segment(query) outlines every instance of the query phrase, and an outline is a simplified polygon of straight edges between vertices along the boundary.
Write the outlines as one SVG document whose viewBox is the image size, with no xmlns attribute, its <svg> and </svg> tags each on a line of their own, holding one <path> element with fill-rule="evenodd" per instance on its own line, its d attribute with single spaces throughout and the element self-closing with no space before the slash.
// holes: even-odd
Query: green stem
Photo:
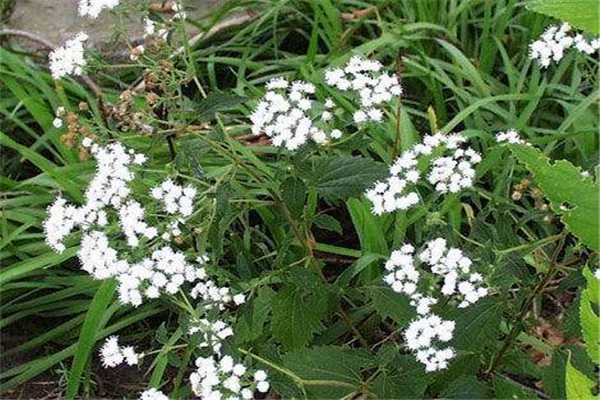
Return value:
<svg viewBox="0 0 600 400">
<path fill-rule="evenodd" d="M 536 286 L 527 299 L 523 303 L 519 312 L 514 320 L 510 331 L 505 339 L 504 344 L 493 359 L 489 367 L 485 373 L 487 376 L 491 376 L 499 365 L 504 355 L 516 339 L 522 332 L 524 328 L 524 324 L 523 321 L 535 299 L 542 292 L 546 286 L 552 279 L 558 270 L 558 264 L 557 260 L 561 250 L 562 250 L 566 233 L 564 232 L 558 235 L 553 235 L 560 238 L 560 242 L 556 247 L 552 256 L 551 265 L 541 281 Z"/>
</svg>

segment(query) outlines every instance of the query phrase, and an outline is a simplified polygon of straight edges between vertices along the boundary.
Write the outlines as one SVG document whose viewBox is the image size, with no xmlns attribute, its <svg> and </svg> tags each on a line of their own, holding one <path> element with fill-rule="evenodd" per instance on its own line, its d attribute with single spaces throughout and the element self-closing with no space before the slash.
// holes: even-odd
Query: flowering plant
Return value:
<svg viewBox="0 0 600 400">
<path fill-rule="evenodd" d="M 48 54 L 49 72 L 6 50 L 0 50 L 0 78 L 11 96 L 1 110 L 9 119 L 0 126 L 0 144 L 12 154 L 12 163 L 28 160 L 26 170 L 12 168 L 2 184 L 7 189 L 0 255 L 12 265 L 0 271 L 0 281 L 6 288 L 4 327 L 48 311 L 50 328 L 6 353 L 16 354 L 46 343 L 52 353 L 0 373 L 0 391 L 7 392 L 63 362 L 66 373 L 56 391 L 65 398 L 105 396 L 158 400 L 188 398 L 223 400 L 262 398 L 481 398 L 564 397 L 575 390 L 570 384 L 555 386 L 557 376 L 577 377 L 587 385 L 598 358 L 597 326 L 598 188 L 594 170 L 599 141 L 586 135 L 596 127 L 598 39 L 565 24 L 530 33 L 525 27 L 533 14 L 512 6 L 463 7 L 427 15 L 422 7 L 402 2 L 357 9 L 353 2 L 336 7 L 330 2 L 266 2 L 268 12 L 260 14 L 231 3 L 222 10 L 227 18 L 194 34 L 194 8 L 182 1 L 130 4 L 116 0 L 80 0 L 78 11 L 81 18 L 141 16 L 143 35 L 137 40 L 127 40 L 126 64 L 104 63 L 93 55 L 93 40 L 83 31 Z M 102 383 L 113 374 L 134 374 L 136 385 L 108 394 Z M 490 27 L 504 14 L 515 17 L 494 32 Z M 2 132 L 4 128 L 32 135 L 35 141 Z M 500 34 L 514 32 L 518 46 Z M 578 62 L 568 66 L 567 49 Z M 37 82 L 34 88 L 23 89 L 22 82 Z"/>
</svg>

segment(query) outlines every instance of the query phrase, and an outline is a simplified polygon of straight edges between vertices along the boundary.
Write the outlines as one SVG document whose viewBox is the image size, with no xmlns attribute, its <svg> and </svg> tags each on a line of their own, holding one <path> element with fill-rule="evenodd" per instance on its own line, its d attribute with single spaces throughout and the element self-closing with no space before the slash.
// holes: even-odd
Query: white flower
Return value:
<svg viewBox="0 0 600 400">
<path fill-rule="evenodd" d="M 60 129 L 63 125 L 63 120 L 61 118 L 57 117 L 53 120 L 53 126 L 58 129 Z"/>
<path fill-rule="evenodd" d="M 87 16 L 94 19 L 97 18 L 103 9 L 111 9 L 115 7 L 119 4 L 119 0 L 79 0 L 79 14 L 84 17 Z"/>
<path fill-rule="evenodd" d="M 158 390 L 154 388 L 151 388 L 141 393 L 139 400 L 169 400 L 168 396 L 165 395 L 165 394 Z"/>
<path fill-rule="evenodd" d="M 197 358 L 195 364 L 197 368 L 189 377 L 192 389 L 195 395 L 205 399 L 239 398 L 249 399 L 253 398 L 253 393 L 254 389 L 262 393 L 268 392 L 269 384 L 266 380 L 266 373 L 263 380 L 251 380 L 251 374 L 244 365 L 239 363 L 235 364 L 233 358 L 228 355 L 214 357 L 201 357 Z M 259 377 L 264 377 L 260 373 Z"/>
<path fill-rule="evenodd" d="M 435 297 L 423 294 L 437 289 L 436 280 L 442 279 L 440 293 L 445 296 L 456 296 L 459 300 L 458 308 L 466 307 L 487 295 L 488 289 L 483 286 L 483 278 L 481 274 L 471 272 L 472 261 L 464 255 L 459 248 L 448 248 L 446 240 L 442 238 L 437 238 L 426 243 L 423 249 L 416 258 L 413 245 L 405 244 L 398 250 L 393 251 L 385 264 L 384 282 L 391 287 L 394 292 L 409 296 L 410 303 L 416 310 L 419 317 L 410 323 L 404 334 L 408 348 L 416 352 L 417 359 L 425 365 L 426 371 L 430 372 L 446 368 L 449 360 L 454 357 L 454 352 L 450 347 L 440 348 L 440 343 L 449 342 L 452 338 L 455 325 L 454 321 L 445 321 L 433 313 L 431 309 L 439 300 Z M 421 270 L 417 269 L 417 261 L 428 264 L 429 268 Z M 435 285 L 428 288 L 424 287 L 424 281 Z M 423 273 L 430 276 L 426 279 L 421 278 Z"/>
<path fill-rule="evenodd" d="M 384 114 L 377 107 L 391 101 L 395 97 L 402 95 L 402 89 L 398 77 L 381 71 L 383 67 L 378 61 L 364 59 L 358 56 L 354 56 L 349 61 L 344 68 L 339 68 L 326 71 L 325 76 L 325 83 L 342 91 L 351 91 L 357 94 L 360 102 L 360 108 L 353 114 L 354 123 L 361 124 L 368 121 L 380 122 Z M 326 103 L 326 109 L 331 104 Z"/>
<path fill-rule="evenodd" d="M 555 25 L 548 27 L 538 40 L 531 43 L 529 47 L 530 51 L 530 58 L 537 61 L 544 68 L 548 67 L 553 62 L 561 61 L 567 49 L 574 48 L 582 53 L 591 54 L 600 48 L 600 37 L 589 41 L 582 35 L 578 34 L 574 36 L 571 33 L 571 28 L 569 24 L 563 23 L 560 27 Z"/>
<path fill-rule="evenodd" d="M 498 143 L 522 144 L 529 145 L 531 144 L 520 138 L 518 131 L 511 129 L 504 132 L 500 132 L 496 134 L 495 138 Z"/>
<path fill-rule="evenodd" d="M 299 148 L 311 140 L 318 144 L 323 144 L 335 136 L 333 132 L 328 135 L 327 130 L 320 126 L 332 120 L 334 115 L 329 111 L 324 111 L 319 115 L 314 115 L 317 101 L 310 97 L 315 93 L 314 85 L 301 81 L 289 82 L 282 78 L 275 78 L 268 82 L 266 86 L 268 90 L 264 97 L 260 100 L 250 118 L 252 125 L 252 133 L 256 135 L 265 134 L 270 137 L 273 145 L 286 148 L 292 151 Z M 334 133 L 336 137 L 341 136 L 339 131 Z"/>
<path fill-rule="evenodd" d="M 86 64 L 84 56 L 84 49 L 83 44 L 88 38 L 87 34 L 81 32 L 73 38 L 69 40 L 61 47 L 57 48 L 49 54 L 49 68 L 54 79 L 59 79 L 68 75 L 81 75 Z"/>
<path fill-rule="evenodd" d="M 365 192 L 365 196 L 372 202 L 372 212 L 377 215 L 398 210 L 406 210 L 419 202 L 419 197 L 415 189 L 415 184 L 420 180 L 420 174 L 417 168 L 418 157 L 422 155 L 429 155 L 438 147 L 443 146 L 447 151 L 451 151 L 449 156 L 436 158 L 432 163 L 432 168 L 428 178 L 439 193 L 458 192 L 463 189 L 472 186 L 475 175 L 473 165 L 481 161 L 481 156 L 470 148 L 464 149 L 459 147 L 466 139 L 462 136 L 457 134 L 445 135 L 437 134 L 424 137 L 422 142 L 401 154 L 394 162 L 390 168 L 390 177 L 385 181 L 375 182 L 373 187 Z"/>
<path fill-rule="evenodd" d="M 138 363 L 140 355 L 135 352 L 134 348 L 130 346 L 126 347 L 120 347 L 118 341 L 118 336 L 111 336 L 104 343 L 100 350 L 101 359 L 104 367 L 114 367 L 121 364 L 124 360 L 129 365 L 134 365 Z"/>
<path fill-rule="evenodd" d="M 189 185 L 184 187 L 176 184 L 170 179 L 167 179 L 158 186 L 151 189 L 150 193 L 153 198 L 162 202 L 164 210 L 169 214 L 179 214 L 184 217 L 190 216 L 193 212 L 194 199 L 197 192 L 195 188 Z"/>
</svg>

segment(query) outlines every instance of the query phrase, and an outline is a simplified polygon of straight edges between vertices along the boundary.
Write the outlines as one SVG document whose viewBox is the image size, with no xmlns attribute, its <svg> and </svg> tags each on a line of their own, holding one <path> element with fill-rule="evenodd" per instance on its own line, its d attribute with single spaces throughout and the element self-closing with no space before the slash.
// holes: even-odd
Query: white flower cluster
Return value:
<svg viewBox="0 0 600 400">
<path fill-rule="evenodd" d="M 410 304 L 415 307 L 419 317 L 410 323 L 405 333 L 405 337 L 408 348 L 416 352 L 417 359 L 425 365 L 426 371 L 430 372 L 446 368 L 449 360 L 454 357 L 454 350 L 450 347 L 442 347 L 442 343 L 448 343 L 452 338 L 455 325 L 454 321 L 446 321 L 431 312 L 431 307 L 439 302 L 437 298 L 423 294 L 419 289 L 419 283 L 421 279 L 421 273 L 415 266 L 416 259 L 414 246 L 406 243 L 398 250 L 392 252 L 390 257 L 385 264 L 385 268 L 388 272 L 384 277 L 384 282 L 388 284 L 394 292 L 407 295 L 410 299 Z M 472 261 L 456 248 L 448 248 L 445 239 L 437 238 L 426 243 L 424 250 L 418 256 L 418 260 L 429 265 L 434 276 L 438 276 L 442 278 L 441 294 L 447 296 L 456 295 L 460 298 L 459 308 L 467 307 L 488 294 L 487 288 L 483 287 L 483 279 L 480 274 L 471 272 Z"/>
<path fill-rule="evenodd" d="M 125 260 L 119 258 L 116 250 L 110 247 L 108 239 L 105 233 L 97 231 L 92 231 L 83 235 L 78 256 L 84 270 L 97 279 L 116 277 L 119 283 L 119 298 L 122 303 L 137 306 L 142 304 L 144 296 L 148 298 L 158 298 L 163 291 L 169 294 L 175 294 L 185 282 L 194 282 L 207 278 L 205 268 L 192 265 L 185 260 L 185 255 L 166 246 L 152 252 L 151 256 L 143 258 L 140 262 L 132 264 Z"/>
<path fill-rule="evenodd" d="M 332 131 L 328 134 L 314 123 L 309 113 L 313 107 L 314 101 L 309 98 L 315 93 L 315 87 L 310 83 L 301 81 L 289 82 L 282 78 L 276 78 L 267 83 L 267 92 L 258 104 L 255 110 L 250 117 L 253 124 L 252 133 L 256 135 L 263 133 L 271 138 L 273 145 L 285 147 L 289 150 L 295 150 L 306 143 L 309 139 L 319 144 L 323 144 L 331 138 L 337 138 L 341 137 L 341 131 L 337 130 Z M 321 118 L 324 122 L 332 117 L 330 111 L 324 111 L 325 118 Z M 332 106 L 332 102 L 326 102 L 326 108 Z"/>
<path fill-rule="evenodd" d="M 427 372 L 431 372 L 447 368 L 449 360 L 453 358 L 455 354 L 451 347 L 439 348 L 436 346 L 436 342 L 446 343 L 452 339 L 455 326 L 455 321 L 442 320 L 438 315 L 430 314 L 413 321 L 405 331 L 405 337 L 408 348 L 416 352 L 416 357 L 418 361 L 424 364 Z"/>
<path fill-rule="evenodd" d="M 402 94 L 402 88 L 397 76 L 381 71 L 383 67 L 381 63 L 377 61 L 365 59 L 358 56 L 354 56 L 349 61 L 345 67 L 330 70 L 325 73 L 325 83 L 342 91 L 352 91 L 358 94 L 361 108 L 354 113 L 353 118 L 356 123 L 363 123 L 369 121 L 380 122 L 383 117 L 383 112 L 377 107 L 392 100 Z"/>
<path fill-rule="evenodd" d="M 128 246 L 134 247 L 138 246 L 139 242 L 138 235 L 143 235 L 148 239 L 152 239 L 157 236 L 158 232 L 157 228 L 149 226 L 143 219 L 144 217 L 144 209 L 141 204 L 134 200 L 130 200 L 121 206 L 120 206 L 118 210 L 121 227 L 127 239 Z"/>
<path fill-rule="evenodd" d="M 564 57 L 565 51 L 573 47 L 580 52 L 587 54 L 591 54 L 600 48 L 600 38 L 594 39 L 588 42 L 580 33 L 574 36 L 571 33 L 571 25 L 564 23 L 559 26 L 555 25 L 548 27 L 539 39 L 530 44 L 530 58 L 538 61 L 543 68 L 547 67 L 553 62 L 558 62 Z"/>
<path fill-rule="evenodd" d="M 169 214 L 174 214 L 178 213 L 186 217 L 192 214 L 193 210 L 193 201 L 197 192 L 195 188 L 190 185 L 183 187 L 176 184 L 170 179 L 167 179 L 158 186 L 151 189 L 151 196 L 155 199 L 161 201 L 164 206 L 164 210 Z"/>
<path fill-rule="evenodd" d="M 198 357 L 195 362 L 197 369 L 190 376 L 190 380 L 193 392 L 198 396 L 205 400 L 223 400 L 250 399 L 254 398 L 254 390 L 263 393 L 268 392 L 270 386 L 268 381 L 266 372 L 262 370 L 258 370 L 252 375 L 242 363 L 236 363 L 231 356 L 225 355 L 216 360 L 212 357 Z"/>
<path fill-rule="evenodd" d="M 373 205 L 372 212 L 377 215 L 398 210 L 406 210 L 419 202 L 419 197 L 414 186 L 421 179 L 421 174 L 418 169 L 418 157 L 431 155 L 438 147 L 443 147 L 450 155 L 437 158 L 432 161 L 433 166 L 428 178 L 429 182 L 435 185 L 436 191 L 443 193 L 451 192 L 455 193 L 465 188 L 472 186 L 475 173 L 473 165 L 481 161 L 481 156 L 471 148 L 463 149 L 458 147 L 467 140 L 461 134 L 443 135 L 439 133 L 434 135 L 428 135 L 424 137 L 422 143 L 417 144 L 400 155 L 394 162 L 390 168 L 390 176 L 384 181 L 377 181 L 372 188 L 366 191 L 365 195 Z"/>
<path fill-rule="evenodd" d="M 121 347 L 118 341 L 119 340 L 118 336 L 111 336 L 104 343 L 100 350 L 101 359 L 104 367 L 115 367 L 124 362 L 130 366 L 138 364 L 139 358 L 142 356 L 134 351 L 136 350 L 131 346 Z"/>
<path fill-rule="evenodd" d="M 158 390 L 154 388 L 151 388 L 141 393 L 139 400 L 169 400 L 168 396 L 165 395 L 165 394 Z"/>
<path fill-rule="evenodd" d="M 232 295 L 229 287 L 219 287 L 213 280 L 206 280 L 200 282 L 192 289 L 190 294 L 192 298 L 196 299 L 199 298 L 206 303 L 205 307 L 208 309 L 216 307 L 222 311 L 227 303 L 233 302 L 237 305 L 242 305 L 245 301 L 245 296 L 242 294 Z"/>
<path fill-rule="evenodd" d="M 481 161 L 481 156 L 471 148 L 465 149 L 457 148 L 451 156 L 437 158 L 433 163 L 433 167 L 428 177 L 428 181 L 435 186 L 436 191 L 443 194 L 450 192 L 457 193 L 464 189 L 472 186 L 475 173 L 473 166 Z"/>
<path fill-rule="evenodd" d="M 222 341 L 234 334 L 232 328 L 225 322 L 221 320 L 211 321 L 207 319 L 202 319 L 194 324 L 189 330 L 189 334 L 192 335 L 198 333 L 202 336 L 202 341 L 199 345 L 200 348 L 210 347 L 214 354 L 221 354 Z"/>
<path fill-rule="evenodd" d="M 471 273 L 472 262 L 459 248 L 448 248 L 445 238 L 437 238 L 426 243 L 426 247 L 419 255 L 420 260 L 430 265 L 433 273 L 443 278 L 443 285 L 441 289 L 442 294 L 448 296 L 455 294 L 459 294 L 462 301 L 457 307 L 461 308 L 469 306 L 488 294 L 487 288 L 483 287 L 483 277 L 478 273 Z"/>
<path fill-rule="evenodd" d="M 84 57 L 84 42 L 88 40 L 88 35 L 82 32 L 81 32 L 73 38 L 66 41 L 64 45 L 53 50 L 49 55 L 49 68 L 54 79 L 59 79 L 68 75 L 81 75 L 86 64 L 86 61 Z"/>
<path fill-rule="evenodd" d="M 111 9 L 115 7 L 119 4 L 119 0 L 80 0 L 78 9 L 79 11 L 79 15 L 84 17 L 87 16 L 94 19 L 98 17 L 101 12 L 105 9 Z"/>
<path fill-rule="evenodd" d="M 110 206 L 118 211 L 122 225 L 128 228 L 128 241 L 131 246 L 137 246 L 137 232 L 149 238 L 156 236 L 155 228 L 148 227 L 145 223 L 140 222 L 140 209 L 124 202 L 130 194 L 128 183 L 133 179 L 134 175 L 129 169 L 131 165 L 142 165 L 147 157 L 127 150 L 118 142 L 104 147 L 93 144 L 90 139 L 86 138 L 82 141 L 84 146 L 89 148 L 97 163 L 96 173 L 92 179 L 85 193 L 85 204 L 80 207 L 68 205 L 63 198 L 58 197 L 48 210 L 48 218 L 43 222 L 47 242 L 56 252 L 62 252 L 65 248 L 63 240 L 72 230 L 78 227 L 85 231 L 95 225 L 103 226 L 107 224 L 107 214 L 105 208 Z M 134 212 L 130 216 L 129 211 Z"/>
<path fill-rule="evenodd" d="M 500 132 L 496 134 L 495 138 L 498 143 L 520 144 L 529 145 L 531 144 L 522 139 L 517 130 L 511 129 L 504 132 Z"/>
<path fill-rule="evenodd" d="M 206 278 L 206 272 L 204 268 L 195 266 L 187 262 L 183 253 L 174 251 L 171 247 L 166 246 L 152 252 L 152 255 L 133 265 L 125 272 L 120 273 L 117 277 L 119 284 L 119 297 L 122 302 L 137 306 L 142 303 L 142 293 L 149 298 L 159 298 L 162 291 L 172 295 L 177 293 L 182 285 L 186 282 L 192 283 Z"/>
<path fill-rule="evenodd" d="M 85 204 L 80 207 L 68 204 L 61 196 L 48 208 L 48 216 L 44 223 L 47 243 L 57 252 L 65 251 L 64 238 L 78 227 L 84 232 L 78 255 L 82 268 L 96 279 L 116 277 L 119 283 L 119 298 L 124 304 L 141 305 L 144 297 L 157 298 L 163 293 L 176 294 L 184 283 L 198 283 L 192 294 L 216 302 L 221 309 L 229 301 L 243 302 L 243 295 L 232 295 L 229 288 L 221 288 L 207 278 L 206 270 L 201 266 L 208 260 L 205 256 L 198 257 L 198 266 L 187 262 L 184 254 L 176 251 L 168 246 L 163 246 L 137 262 L 130 262 L 118 255 L 117 250 L 111 247 L 107 234 L 97 229 L 108 224 L 108 208 L 115 208 L 121 230 L 127 239 L 127 244 L 132 247 L 138 246 L 141 235 L 149 240 L 158 236 L 158 229 L 144 222 L 144 208 L 136 201 L 129 198 L 131 190 L 127 186 L 135 176 L 129 167 L 144 164 L 146 157 L 128 150 L 118 142 L 102 147 L 85 138 L 83 145 L 88 147 L 97 161 L 97 169 L 85 194 Z M 183 188 L 168 180 L 152 190 L 152 194 L 163 201 L 168 213 L 178 213 L 185 216 L 193 212 L 193 199 L 197 191 L 191 185 Z M 170 232 L 164 232 L 170 237 Z"/>
</svg>

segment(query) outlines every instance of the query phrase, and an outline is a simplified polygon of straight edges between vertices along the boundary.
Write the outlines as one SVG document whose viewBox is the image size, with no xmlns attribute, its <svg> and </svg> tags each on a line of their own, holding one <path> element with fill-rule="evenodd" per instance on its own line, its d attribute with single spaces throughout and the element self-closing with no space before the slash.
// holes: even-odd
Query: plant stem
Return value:
<svg viewBox="0 0 600 400">
<path fill-rule="evenodd" d="M 504 343 L 500 350 L 493 359 L 489 367 L 485 373 L 486 376 L 491 376 L 499 365 L 504 355 L 517 337 L 523 330 L 524 326 L 523 320 L 525 317 L 538 294 L 542 293 L 546 285 L 551 281 L 558 269 L 558 264 L 557 259 L 563 247 L 566 232 L 562 232 L 561 234 L 554 236 L 559 236 L 560 242 L 555 248 L 552 257 L 550 267 L 540 282 L 535 287 L 529 296 L 523 303 L 519 312 L 514 320 L 512 327 L 505 339 Z"/>
</svg>

